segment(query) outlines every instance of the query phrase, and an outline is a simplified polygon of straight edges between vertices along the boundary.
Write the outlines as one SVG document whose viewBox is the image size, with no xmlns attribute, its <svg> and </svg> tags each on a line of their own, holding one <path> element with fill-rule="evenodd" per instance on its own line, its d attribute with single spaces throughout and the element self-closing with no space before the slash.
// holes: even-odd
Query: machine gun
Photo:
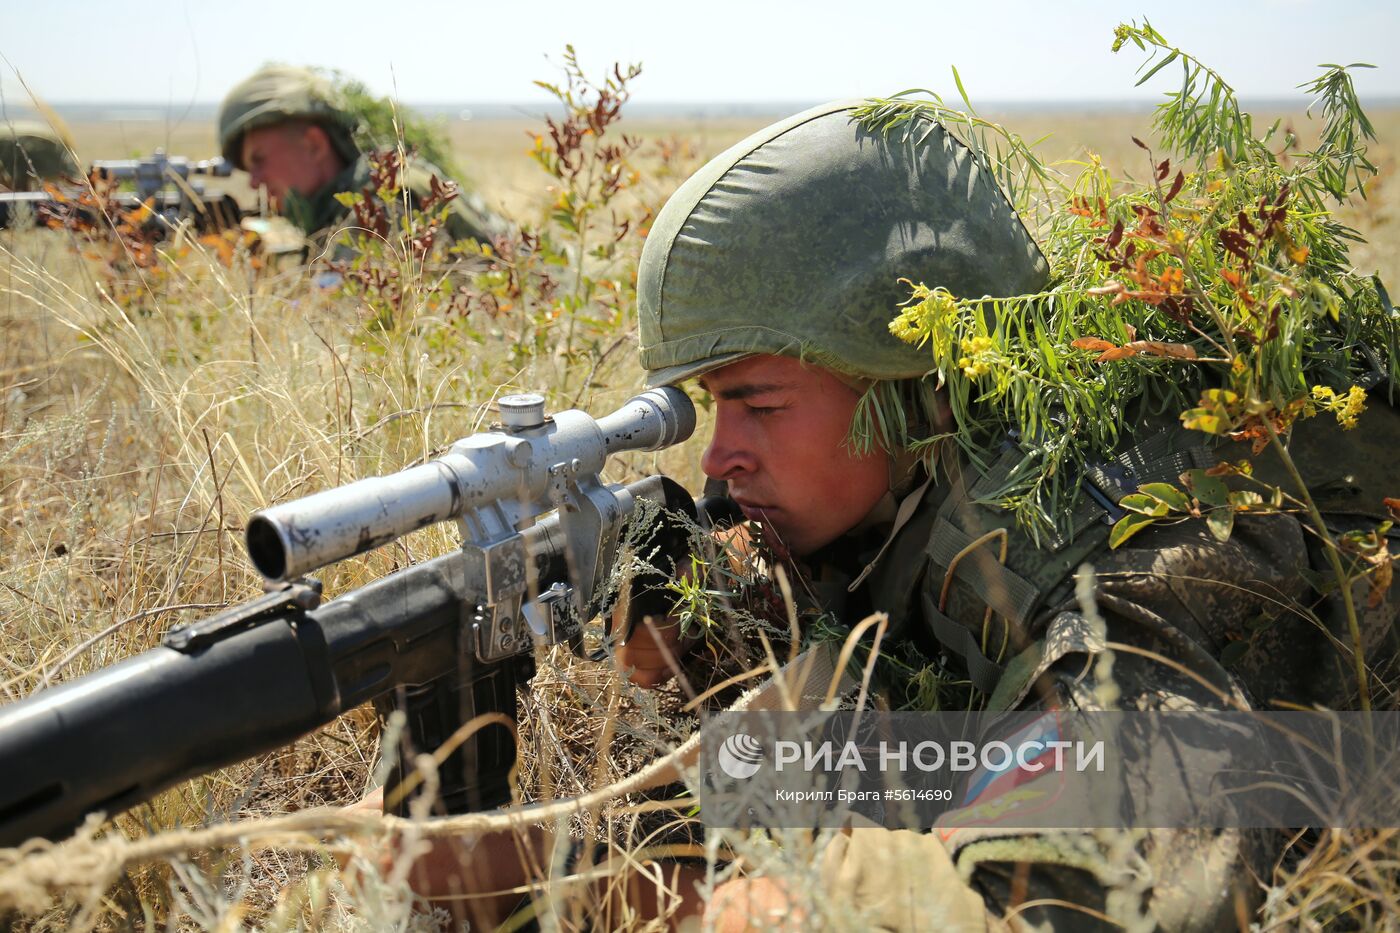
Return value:
<svg viewBox="0 0 1400 933">
<path fill-rule="evenodd" d="M 152 155 L 136 159 L 95 161 L 91 166 L 88 185 L 53 185 L 50 190 L 0 193 L 0 228 L 9 227 L 24 209 L 40 220 L 56 219 L 60 221 L 76 212 L 92 221 L 101 201 L 122 210 L 134 210 L 149 203 L 155 216 L 172 223 L 181 218 L 190 218 L 202 229 L 220 229 L 238 224 L 241 209 L 230 195 L 206 198 L 202 179 L 208 177 L 228 177 L 233 165 L 222 158 L 192 160 L 182 156 L 169 156 L 159 147 Z M 130 184 L 133 190 L 120 190 L 120 186 Z"/>
<path fill-rule="evenodd" d="M 616 558 L 620 532 L 641 497 L 694 512 L 694 504 L 680 484 L 658 475 L 627 485 L 605 484 L 599 476 L 608 456 L 627 450 L 657 450 L 686 439 L 694 431 L 695 410 L 683 391 L 669 388 L 642 393 L 602 419 L 574 409 L 546 417 L 541 395 L 503 397 L 497 429 L 458 440 L 443 457 L 386 477 L 363 480 L 259 511 L 246 524 L 247 552 L 268 583 L 266 595 L 199 622 L 170 629 L 159 648 L 0 708 L 0 845 L 14 845 L 32 836 L 62 837 L 93 812 L 117 813 L 184 779 L 284 746 L 366 700 L 406 710 L 404 741 L 416 754 L 441 748 L 462 724 L 491 712 L 515 719 L 516 687 L 532 676 L 535 644 L 580 644 L 580 624 L 598 610 L 605 582 Z M 461 550 L 398 572 L 320 605 L 320 584 L 302 575 L 436 522 L 457 521 L 464 539 Z M 507 803 L 516 747 L 511 729 L 481 728 L 446 755 L 440 770 L 440 809 L 453 813 Z M 406 813 L 410 797 L 404 796 L 393 812 Z"/>
</svg>

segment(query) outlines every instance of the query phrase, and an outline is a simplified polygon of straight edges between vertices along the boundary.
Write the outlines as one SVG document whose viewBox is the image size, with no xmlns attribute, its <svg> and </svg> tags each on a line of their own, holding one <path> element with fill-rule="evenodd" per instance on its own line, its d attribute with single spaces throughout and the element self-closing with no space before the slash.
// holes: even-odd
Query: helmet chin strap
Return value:
<svg viewBox="0 0 1400 933">
<path fill-rule="evenodd" d="M 927 473 L 922 468 L 923 458 L 908 448 L 904 448 L 897 454 L 889 457 L 889 488 L 868 514 L 850 530 L 857 531 L 880 526 L 888 526 L 885 539 L 877 554 L 852 582 L 847 589 L 853 591 L 862 584 L 884 556 L 900 531 L 914 516 L 929 487 L 937 475 L 937 461 Z M 954 423 L 944 392 L 939 389 L 932 428 L 936 434 L 946 434 L 952 431 Z M 942 445 L 949 441 L 940 442 L 940 456 Z"/>
<path fill-rule="evenodd" d="M 905 448 L 897 455 L 888 457 L 889 480 L 888 489 L 867 514 L 851 528 L 851 532 L 861 531 L 874 527 L 895 523 L 902 503 L 917 486 L 921 497 L 925 484 L 919 482 L 925 478 L 920 468 L 921 457 Z"/>
</svg>

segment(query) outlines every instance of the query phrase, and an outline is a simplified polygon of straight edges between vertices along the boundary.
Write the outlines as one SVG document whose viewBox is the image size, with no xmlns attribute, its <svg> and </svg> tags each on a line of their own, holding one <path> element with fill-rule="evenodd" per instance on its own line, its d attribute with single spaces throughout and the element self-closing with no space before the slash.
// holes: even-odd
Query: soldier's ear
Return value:
<svg viewBox="0 0 1400 933">
<path fill-rule="evenodd" d="M 316 123 L 308 123 L 304 130 L 303 143 L 308 154 L 314 162 L 319 163 L 328 160 L 340 166 L 343 162 L 324 127 Z"/>
</svg>

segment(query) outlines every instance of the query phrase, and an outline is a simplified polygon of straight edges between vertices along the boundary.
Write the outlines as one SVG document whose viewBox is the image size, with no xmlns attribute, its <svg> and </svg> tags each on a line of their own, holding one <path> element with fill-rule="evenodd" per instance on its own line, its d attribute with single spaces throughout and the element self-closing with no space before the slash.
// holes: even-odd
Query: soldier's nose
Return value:
<svg viewBox="0 0 1400 933">
<path fill-rule="evenodd" d="M 701 462 L 702 471 L 709 477 L 715 479 L 724 479 L 725 465 L 728 459 L 723 450 L 717 447 L 715 438 L 712 438 L 710 443 L 705 449 Z"/>
<path fill-rule="evenodd" d="M 715 479 L 729 479 L 747 469 L 752 469 L 752 458 L 748 453 L 742 439 L 728 423 L 722 412 L 716 418 L 714 432 L 701 460 L 702 471 L 708 476 Z"/>
</svg>

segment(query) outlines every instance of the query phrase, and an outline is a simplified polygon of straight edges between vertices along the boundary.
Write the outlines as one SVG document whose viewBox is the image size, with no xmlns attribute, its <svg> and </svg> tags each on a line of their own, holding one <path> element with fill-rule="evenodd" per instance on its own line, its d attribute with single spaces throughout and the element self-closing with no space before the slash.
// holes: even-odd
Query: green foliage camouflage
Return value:
<svg viewBox="0 0 1400 933">
<path fill-rule="evenodd" d="M 1305 88 L 1316 96 L 1322 124 L 1318 145 L 1304 150 L 1295 132 L 1278 122 L 1259 132 L 1225 80 L 1145 24 L 1118 27 L 1114 49 L 1130 43 L 1148 53 L 1140 84 L 1179 61 L 1182 79 L 1153 114 L 1154 141 L 1134 140 L 1142 150 L 1143 174 L 1118 180 L 1093 156 L 1069 175 L 1039 161 L 1021 137 L 976 115 L 964 93 L 962 110 L 915 91 L 871 103 L 858 113 L 865 126 L 886 136 L 909 137 L 933 120 L 959 133 L 1033 226 L 1052 269 L 1049 284 L 1041 291 L 1005 299 L 953 293 L 936 282 L 912 283 L 911 298 L 889 327 L 893 334 L 929 352 L 932 379 L 947 387 L 957 425 L 956 440 L 974 461 L 983 464 L 1011 430 L 1029 457 L 997 499 L 1034 532 L 1062 523 L 1086 463 L 1120 449 L 1146 425 L 1164 416 L 1217 438 L 1249 442 L 1257 451 L 1299 419 L 1325 410 L 1352 424 L 1367 392 L 1381 385 L 1400 355 L 1400 321 L 1380 280 L 1351 269 L 1346 249 L 1359 235 L 1334 218 L 1333 207 L 1365 195 L 1365 181 L 1375 172 L 1365 153 L 1374 133 L 1354 93 L 1350 70 L 1360 66 L 1330 66 Z M 879 386 L 870 396 L 882 422 L 903 419 L 897 395 Z"/>
<path fill-rule="evenodd" d="M 400 146 L 439 167 L 453 178 L 463 178 L 462 168 L 453 156 L 444 120 L 428 118 L 388 97 L 373 94 L 364 83 L 337 70 L 318 69 L 318 73 L 324 77 L 335 90 L 340 108 L 354 119 L 353 138 L 362 153 Z"/>
</svg>

